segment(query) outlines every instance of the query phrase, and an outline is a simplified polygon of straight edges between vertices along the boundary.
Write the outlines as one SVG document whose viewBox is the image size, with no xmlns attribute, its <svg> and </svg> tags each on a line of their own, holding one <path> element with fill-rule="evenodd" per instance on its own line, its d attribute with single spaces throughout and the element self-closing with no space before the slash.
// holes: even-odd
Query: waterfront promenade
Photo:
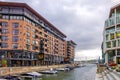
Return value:
<svg viewBox="0 0 120 80">
<path fill-rule="evenodd" d="M 96 77 L 95 80 L 120 80 L 120 72 L 118 72 L 115 70 L 110 68 L 108 69 L 104 66 L 99 67 L 101 66 L 97 67 Z"/>
<path fill-rule="evenodd" d="M 62 65 L 56 65 L 42 66 L 36 66 L 32 67 L 34 66 L 30 67 L 1 67 L 0 70 L 0 76 L 11 75 L 21 74 L 24 73 L 36 71 L 49 70 L 47 69 L 53 68 L 53 69 L 61 67 L 65 67 L 69 65 L 70 66 L 75 66 L 73 65 L 66 64 Z"/>
</svg>

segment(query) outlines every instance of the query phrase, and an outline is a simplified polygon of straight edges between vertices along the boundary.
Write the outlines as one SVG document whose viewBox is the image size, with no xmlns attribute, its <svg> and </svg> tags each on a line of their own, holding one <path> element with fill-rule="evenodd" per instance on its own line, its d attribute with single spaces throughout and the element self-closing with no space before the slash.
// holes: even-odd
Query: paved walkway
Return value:
<svg viewBox="0 0 120 80">
<path fill-rule="evenodd" d="M 96 75 L 96 79 L 94 80 L 120 80 L 120 72 L 116 72 L 115 70 L 106 70 L 101 73 L 97 74 Z"/>
</svg>

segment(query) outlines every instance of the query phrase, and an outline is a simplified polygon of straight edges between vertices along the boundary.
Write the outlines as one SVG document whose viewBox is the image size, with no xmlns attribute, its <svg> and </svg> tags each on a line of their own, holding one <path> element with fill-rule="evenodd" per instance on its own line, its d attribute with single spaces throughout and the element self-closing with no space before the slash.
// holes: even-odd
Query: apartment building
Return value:
<svg viewBox="0 0 120 80">
<path fill-rule="evenodd" d="M 64 59 L 67 55 L 67 48 L 66 35 L 59 30 L 53 25 L 49 22 L 37 12 L 25 3 L 6 2 L 0 2 L 0 57 L 2 66 L 29 66 L 41 65 L 58 64 L 64 61 Z M 3 65 L 2 63 L 3 63 L 5 64 Z"/>
<path fill-rule="evenodd" d="M 105 62 L 108 63 L 111 61 L 113 61 L 117 64 L 120 64 L 120 4 L 119 4 L 115 6 L 110 9 L 109 17 L 108 18 L 105 22 L 105 24 L 103 36 L 103 52 L 105 56 Z"/>
<path fill-rule="evenodd" d="M 67 57 L 65 58 L 65 62 L 70 63 L 74 63 L 75 51 L 75 49 L 76 43 L 71 40 L 69 41 L 67 41 Z"/>
</svg>

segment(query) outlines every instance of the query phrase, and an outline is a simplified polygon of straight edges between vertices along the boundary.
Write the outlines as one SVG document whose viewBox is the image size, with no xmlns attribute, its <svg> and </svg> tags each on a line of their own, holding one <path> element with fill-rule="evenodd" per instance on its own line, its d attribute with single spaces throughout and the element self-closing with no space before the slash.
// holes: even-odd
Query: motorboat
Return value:
<svg viewBox="0 0 120 80">
<path fill-rule="evenodd" d="M 43 74 L 41 74 L 37 72 L 28 72 L 30 73 L 21 74 L 21 76 L 22 80 L 40 80 L 40 78 L 41 78 Z"/>
<path fill-rule="evenodd" d="M 60 71 L 69 71 L 71 69 L 67 68 L 58 68 L 55 70 Z"/>
<path fill-rule="evenodd" d="M 40 71 L 40 73 L 45 74 L 55 74 L 59 72 L 57 70 L 53 70 L 52 67 L 50 70 Z"/>
<path fill-rule="evenodd" d="M 37 72 L 31 72 L 29 73 L 25 73 L 32 76 L 41 77 L 43 75 Z"/>
<path fill-rule="evenodd" d="M 4 76 L 4 79 L 2 80 L 6 79 L 4 80 L 22 80 L 20 77 L 15 75 L 16 76 L 7 75 L 9 76 Z"/>
</svg>

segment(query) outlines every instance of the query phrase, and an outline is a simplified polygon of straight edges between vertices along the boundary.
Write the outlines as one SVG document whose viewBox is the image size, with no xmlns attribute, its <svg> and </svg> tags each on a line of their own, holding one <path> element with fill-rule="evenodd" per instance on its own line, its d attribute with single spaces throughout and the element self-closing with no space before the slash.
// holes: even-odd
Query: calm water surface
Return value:
<svg viewBox="0 0 120 80">
<path fill-rule="evenodd" d="M 55 75 L 44 75 L 42 79 L 39 80 L 95 80 L 96 66 L 96 65 L 91 64 L 89 65 L 85 66 L 87 67 L 77 68 L 68 72 L 61 72 Z"/>
</svg>

